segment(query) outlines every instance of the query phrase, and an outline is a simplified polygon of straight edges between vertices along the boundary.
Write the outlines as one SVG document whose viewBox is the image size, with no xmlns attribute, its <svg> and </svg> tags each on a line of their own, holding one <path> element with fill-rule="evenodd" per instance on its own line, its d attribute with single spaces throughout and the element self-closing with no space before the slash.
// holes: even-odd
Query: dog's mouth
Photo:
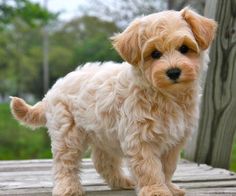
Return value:
<svg viewBox="0 0 236 196">
<path fill-rule="evenodd" d="M 176 86 L 181 85 L 182 86 L 186 85 L 187 86 L 193 83 L 195 83 L 196 79 L 197 78 L 190 78 L 192 79 L 188 78 L 180 78 L 180 79 L 172 81 L 170 81 L 170 86 Z"/>
<path fill-rule="evenodd" d="M 179 80 L 170 81 L 173 83 L 171 84 L 177 84 L 181 82 Z"/>
<path fill-rule="evenodd" d="M 180 78 L 177 80 L 168 80 L 168 79 L 164 81 L 156 81 L 154 86 L 158 89 L 160 89 L 170 91 L 181 91 L 181 89 L 186 89 L 193 85 L 195 83 L 196 79 L 195 78 L 189 79 L 191 78 L 185 79 L 187 78 Z"/>
</svg>

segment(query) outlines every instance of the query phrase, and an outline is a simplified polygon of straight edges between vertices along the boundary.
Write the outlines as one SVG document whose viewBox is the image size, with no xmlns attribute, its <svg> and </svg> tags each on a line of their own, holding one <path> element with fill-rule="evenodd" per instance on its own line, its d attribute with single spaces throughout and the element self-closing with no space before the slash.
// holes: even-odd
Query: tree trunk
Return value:
<svg viewBox="0 0 236 196">
<path fill-rule="evenodd" d="M 49 88 L 49 59 L 48 55 L 49 51 L 49 47 L 48 32 L 47 23 L 44 27 L 43 32 L 43 84 L 44 94 L 46 94 Z M 44 0 L 44 6 L 46 10 L 47 8 L 47 6 L 48 0 Z"/>
<path fill-rule="evenodd" d="M 168 0 L 168 4 L 167 7 L 168 5 L 168 10 L 174 9 L 175 0 Z"/>
<path fill-rule="evenodd" d="M 193 149 L 191 156 L 192 159 L 199 163 L 206 163 L 215 167 L 219 167 L 228 169 L 229 165 L 234 135 L 236 130 L 236 118 L 235 120 L 236 112 L 236 31 L 236 0 L 208 0 L 206 4 L 205 15 L 210 18 L 214 18 L 218 23 L 218 29 L 215 40 L 211 47 L 210 56 L 211 61 L 209 66 L 204 92 L 201 109 L 201 113 L 198 132 L 196 139 L 196 145 Z"/>
</svg>

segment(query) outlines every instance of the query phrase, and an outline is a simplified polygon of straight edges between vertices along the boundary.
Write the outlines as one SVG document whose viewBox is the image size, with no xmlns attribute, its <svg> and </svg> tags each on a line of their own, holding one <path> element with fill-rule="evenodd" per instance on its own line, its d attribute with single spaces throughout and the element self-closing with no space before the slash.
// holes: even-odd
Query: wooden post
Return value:
<svg viewBox="0 0 236 196">
<path fill-rule="evenodd" d="M 48 55 L 49 49 L 48 50 L 49 46 L 48 33 L 48 27 L 46 23 L 43 30 L 43 86 L 44 94 L 46 94 L 49 88 L 49 59 Z M 48 0 L 44 0 L 44 8 L 47 9 Z"/>
<path fill-rule="evenodd" d="M 207 0 L 205 11 L 205 15 L 210 18 L 214 18 L 218 23 L 218 29 L 215 40 L 212 45 L 210 53 L 210 57 L 211 61 L 209 65 L 207 77 L 205 82 L 205 86 L 201 109 L 201 114 L 198 131 L 196 135 L 195 144 L 191 151 L 187 153 L 187 157 L 199 163 L 206 163 L 216 167 L 229 168 L 229 164 L 233 141 L 234 135 L 236 131 L 236 19 L 236 0 Z"/>
</svg>

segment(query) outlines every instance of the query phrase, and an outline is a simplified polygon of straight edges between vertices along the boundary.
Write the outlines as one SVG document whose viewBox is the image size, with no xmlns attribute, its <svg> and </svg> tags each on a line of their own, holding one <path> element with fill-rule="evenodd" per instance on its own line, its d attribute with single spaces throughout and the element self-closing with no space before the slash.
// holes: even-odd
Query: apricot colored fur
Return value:
<svg viewBox="0 0 236 196">
<path fill-rule="evenodd" d="M 138 196 L 160 196 L 185 195 L 184 191 L 172 183 L 171 179 L 175 170 L 180 151 L 188 138 L 197 125 L 199 114 L 199 106 L 201 90 L 200 85 L 202 74 L 207 67 L 208 57 L 206 50 L 213 39 L 216 27 L 216 22 L 201 16 L 188 8 L 178 11 L 165 11 L 136 19 L 124 32 L 116 35 L 112 38 L 114 47 L 127 62 L 120 64 L 111 62 L 103 63 L 88 63 L 58 80 L 40 103 L 33 107 L 29 106 L 22 100 L 13 97 L 11 105 L 13 115 L 20 121 L 29 126 L 47 126 L 51 138 L 53 158 L 54 182 L 53 195 L 84 195 L 78 174 L 82 155 L 89 144 L 92 149 L 92 157 L 96 169 L 111 187 L 118 187 L 128 189 L 135 186 Z M 177 81 L 173 82 L 165 73 L 172 68 L 178 68 L 182 71 Z M 121 162 L 126 157 L 132 177 L 125 176 L 121 168 Z M 153 59 L 150 54 L 155 50 L 161 51 L 162 56 L 158 59 Z M 186 54 L 182 54 L 178 49 L 184 44 L 190 49 Z"/>
</svg>

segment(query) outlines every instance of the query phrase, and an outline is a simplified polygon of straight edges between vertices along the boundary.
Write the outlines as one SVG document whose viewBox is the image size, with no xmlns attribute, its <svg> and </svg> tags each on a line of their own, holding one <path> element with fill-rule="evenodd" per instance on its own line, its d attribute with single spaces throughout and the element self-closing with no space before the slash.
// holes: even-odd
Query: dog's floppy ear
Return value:
<svg viewBox="0 0 236 196">
<path fill-rule="evenodd" d="M 214 37 L 217 26 L 217 24 L 214 20 L 201 16 L 187 7 L 187 8 L 182 9 L 180 12 L 182 16 L 190 26 L 195 38 L 199 45 L 202 50 L 204 50 L 208 48 L 212 41 Z"/>
<path fill-rule="evenodd" d="M 141 54 L 141 50 L 139 42 L 139 30 L 140 22 L 139 20 L 135 20 L 131 25 L 126 28 L 123 32 L 112 37 L 111 38 L 114 48 L 115 48 L 123 59 L 129 63 L 135 66 L 139 64 L 138 63 L 140 59 Z"/>
</svg>

